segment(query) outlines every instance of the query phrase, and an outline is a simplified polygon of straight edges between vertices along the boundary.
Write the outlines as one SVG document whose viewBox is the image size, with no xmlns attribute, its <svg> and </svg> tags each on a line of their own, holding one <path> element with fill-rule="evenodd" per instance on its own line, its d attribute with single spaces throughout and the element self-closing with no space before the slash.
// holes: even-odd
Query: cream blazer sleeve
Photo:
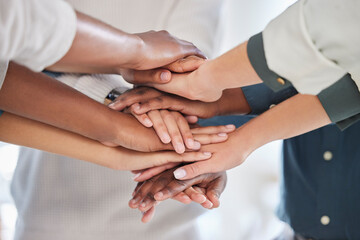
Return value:
<svg viewBox="0 0 360 240">
<path fill-rule="evenodd" d="M 349 73 L 359 89 L 360 83 L 360 49 L 359 45 L 360 41 L 360 1 L 356 0 L 299 0 L 280 15 L 268 24 L 263 33 L 265 56 L 270 70 L 289 80 L 299 92 L 309 94 L 317 94 L 337 81 L 346 74 Z"/>
</svg>

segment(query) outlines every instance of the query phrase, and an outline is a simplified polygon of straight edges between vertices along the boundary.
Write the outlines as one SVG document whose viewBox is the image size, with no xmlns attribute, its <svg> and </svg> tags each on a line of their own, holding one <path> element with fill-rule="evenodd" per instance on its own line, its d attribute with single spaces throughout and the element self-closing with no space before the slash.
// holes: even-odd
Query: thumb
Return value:
<svg viewBox="0 0 360 240">
<path fill-rule="evenodd" d="M 174 173 L 174 177 L 177 179 L 182 180 L 186 180 L 194 178 L 202 174 L 206 173 L 210 173 L 212 172 L 211 169 L 212 169 L 211 164 L 212 163 L 207 160 L 199 162 L 197 162 L 192 164 L 186 165 L 182 167 L 175 170 Z"/>
<path fill-rule="evenodd" d="M 130 83 L 139 85 L 144 84 L 154 83 L 163 84 L 169 82 L 171 79 L 171 73 L 169 70 L 165 69 L 152 69 L 150 70 L 129 70 L 128 72 L 122 73 L 123 78 Z"/>
</svg>

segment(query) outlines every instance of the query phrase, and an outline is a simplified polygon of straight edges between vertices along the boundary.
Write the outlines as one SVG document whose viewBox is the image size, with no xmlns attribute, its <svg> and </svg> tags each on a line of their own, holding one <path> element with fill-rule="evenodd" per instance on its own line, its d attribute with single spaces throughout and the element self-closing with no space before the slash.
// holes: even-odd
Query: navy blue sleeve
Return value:
<svg viewBox="0 0 360 240">
<path fill-rule="evenodd" d="M 248 103 L 251 109 L 251 115 L 258 115 L 268 110 L 271 105 L 275 104 L 275 105 L 297 94 L 296 88 L 290 87 L 284 89 L 277 92 L 272 91 L 267 85 L 263 84 L 257 84 L 249 86 L 242 88 L 243 92 Z"/>
</svg>

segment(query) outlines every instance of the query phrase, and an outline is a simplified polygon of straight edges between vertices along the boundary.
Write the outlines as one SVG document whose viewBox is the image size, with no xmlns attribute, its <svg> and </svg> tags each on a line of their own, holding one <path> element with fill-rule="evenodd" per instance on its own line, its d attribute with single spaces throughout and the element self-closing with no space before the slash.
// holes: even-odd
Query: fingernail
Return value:
<svg viewBox="0 0 360 240">
<path fill-rule="evenodd" d="M 134 199 L 133 199 L 129 201 L 131 202 L 130 203 L 133 205 L 134 205 L 138 202 Z"/>
<path fill-rule="evenodd" d="M 153 125 L 152 121 L 150 119 L 146 118 L 145 120 L 144 118 L 144 123 L 146 126 L 147 127 L 152 127 Z"/>
<path fill-rule="evenodd" d="M 157 201 L 157 199 L 162 199 L 162 198 L 164 194 L 161 192 L 159 192 L 155 194 L 154 197 Z"/>
<path fill-rule="evenodd" d="M 163 133 L 161 138 L 163 143 L 169 143 L 171 140 L 170 136 L 166 133 Z"/>
<path fill-rule="evenodd" d="M 136 102 L 133 106 L 133 108 L 135 111 L 140 109 L 140 105 L 137 103 Z"/>
<path fill-rule="evenodd" d="M 234 129 L 235 127 L 235 125 L 231 124 L 225 126 L 227 127 L 225 128 L 230 129 Z"/>
<path fill-rule="evenodd" d="M 143 208 L 146 207 L 146 203 L 142 202 L 144 203 L 140 203 L 142 204 L 139 206 Z"/>
<path fill-rule="evenodd" d="M 213 154 L 210 152 L 203 152 L 203 155 L 207 156 L 211 156 Z"/>
<path fill-rule="evenodd" d="M 175 145 L 175 149 L 176 149 L 178 153 L 184 153 L 185 151 L 185 146 L 181 143 L 176 143 Z"/>
<path fill-rule="evenodd" d="M 137 174 L 133 176 L 133 180 L 137 179 L 141 174 L 142 173 L 137 173 Z"/>
<path fill-rule="evenodd" d="M 176 179 L 180 179 L 185 177 L 186 175 L 186 171 L 183 169 L 178 169 L 174 171 L 174 176 Z"/>
<path fill-rule="evenodd" d="M 111 102 L 108 106 L 109 108 L 114 109 L 117 102 L 116 100 L 115 102 Z"/>
<path fill-rule="evenodd" d="M 208 205 L 207 203 L 207 208 L 212 208 L 213 207 L 213 203 L 209 201 Z"/>
<path fill-rule="evenodd" d="M 193 149 L 196 150 L 200 149 L 201 148 L 201 144 L 198 142 L 196 141 L 195 140 Z"/>
<path fill-rule="evenodd" d="M 226 137 L 228 135 L 225 133 L 219 133 L 218 136 L 221 137 Z"/>
<path fill-rule="evenodd" d="M 207 200 L 205 196 L 202 195 L 201 198 L 200 203 L 203 203 Z"/>
<path fill-rule="evenodd" d="M 171 76 L 171 74 L 169 72 L 165 71 L 160 74 L 160 79 L 162 82 L 166 82 L 170 80 Z"/>
<path fill-rule="evenodd" d="M 195 143 L 193 139 L 187 139 L 187 144 L 189 148 L 193 148 Z"/>
</svg>

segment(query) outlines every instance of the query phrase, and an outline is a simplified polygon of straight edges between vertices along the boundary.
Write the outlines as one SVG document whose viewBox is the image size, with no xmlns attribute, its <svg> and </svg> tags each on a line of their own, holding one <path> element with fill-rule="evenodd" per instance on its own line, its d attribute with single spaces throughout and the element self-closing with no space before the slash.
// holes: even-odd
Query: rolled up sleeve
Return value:
<svg viewBox="0 0 360 240">
<path fill-rule="evenodd" d="M 359 1 L 351 0 L 337 1 L 339 0 L 299 0 L 280 15 L 268 24 L 263 33 L 264 50 L 269 69 L 291 82 L 294 87 L 301 93 L 316 95 L 322 90 L 328 87 L 337 81 L 349 72 L 356 83 L 358 83 L 360 74 L 359 49 L 357 46 L 360 38 L 360 33 L 357 26 L 360 20 Z"/>
<path fill-rule="evenodd" d="M 0 60 L 10 60 L 27 67 L 34 71 L 41 71 L 46 67 L 55 63 L 65 55 L 71 46 L 76 33 L 76 14 L 72 7 L 64 1 L 60 0 L 55 0 L 51 1 L 45 0 L 0 0 Z"/>
<path fill-rule="evenodd" d="M 331 121 L 337 124 L 338 127 L 342 130 L 350 126 L 356 122 L 360 119 L 360 94 L 358 90 L 357 86 L 349 74 L 347 74 L 335 83 L 326 89 L 322 91 L 317 95 L 321 103 L 328 115 Z"/>
</svg>

